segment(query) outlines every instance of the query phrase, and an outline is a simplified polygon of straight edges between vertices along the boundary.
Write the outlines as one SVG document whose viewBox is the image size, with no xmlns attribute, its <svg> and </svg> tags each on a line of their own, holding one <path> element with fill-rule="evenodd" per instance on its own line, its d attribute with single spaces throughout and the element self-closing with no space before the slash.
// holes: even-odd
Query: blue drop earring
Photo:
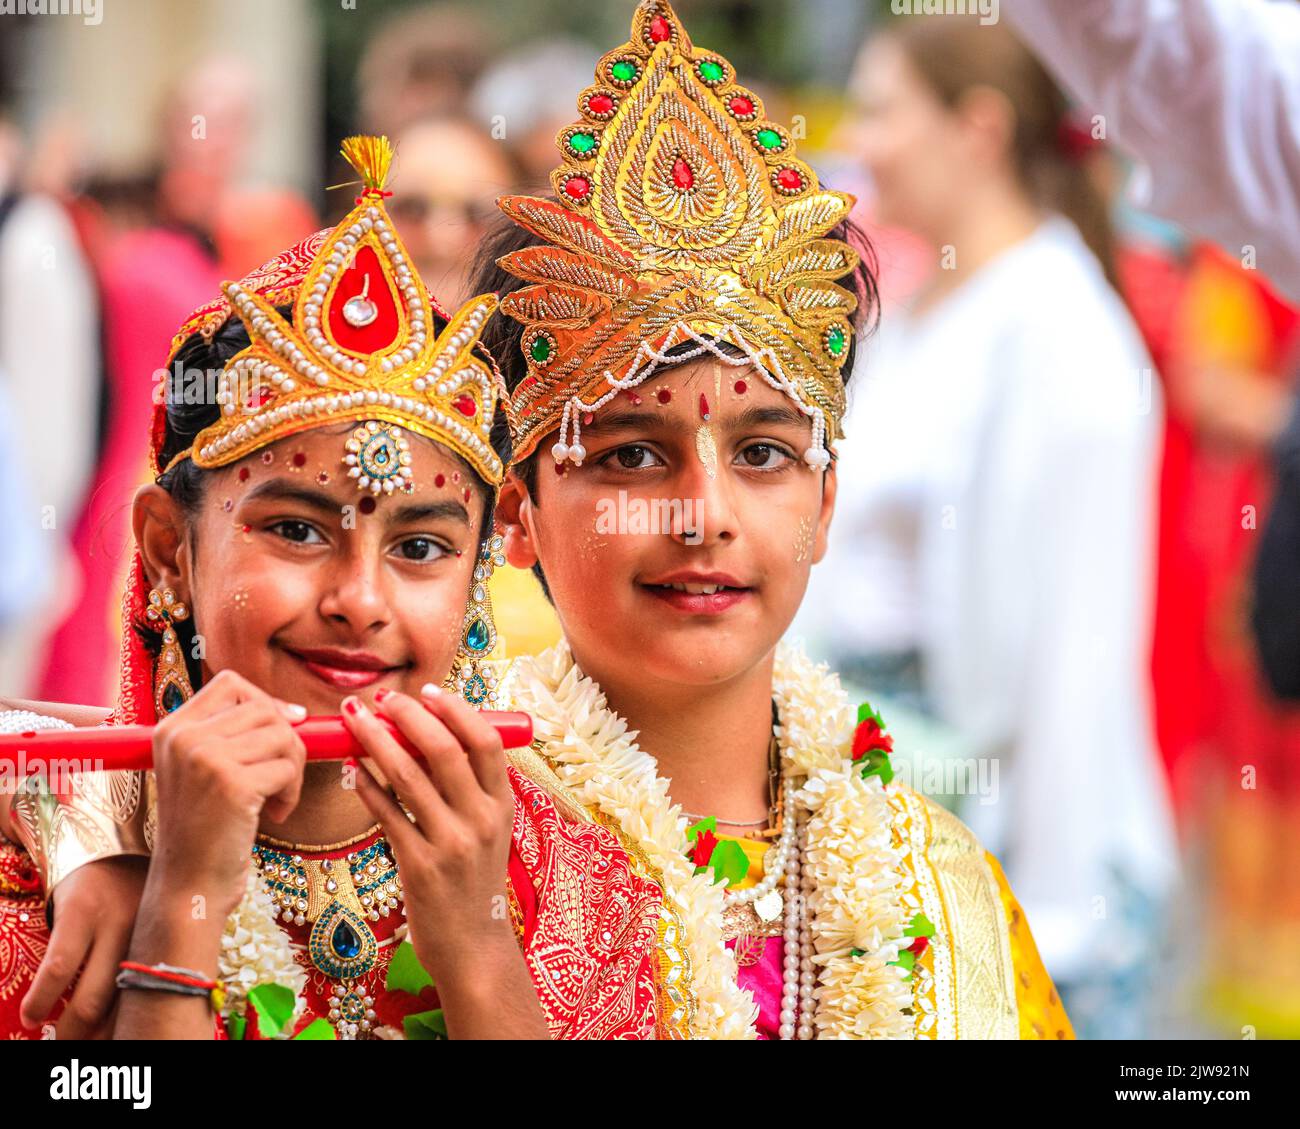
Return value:
<svg viewBox="0 0 1300 1129">
<path fill-rule="evenodd" d="M 498 701 L 498 678 L 488 659 L 497 645 L 498 637 L 493 615 L 488 583 L 494 569 L 505 564 L 502 536 L 494 534 L 483 543 L 475 566 L 457 654 L 451 673 L 451 686 L 471 705 L 477 708 L 495 708 Z"/>
</svg>

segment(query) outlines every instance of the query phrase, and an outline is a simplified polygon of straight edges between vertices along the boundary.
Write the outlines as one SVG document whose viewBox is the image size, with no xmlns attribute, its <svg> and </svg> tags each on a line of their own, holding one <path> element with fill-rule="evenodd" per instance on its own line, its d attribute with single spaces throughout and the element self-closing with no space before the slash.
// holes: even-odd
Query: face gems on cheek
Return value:
<svg viewBox="0 0 1300 1129">
<path fill-rule="evenodd" d="M 323 486 L 328 484 L 330 481 L 330 477 L 329 472 L 325 470 L 322 470 L 317 474 L 316 479 L 317 483 Z"/>
<path fill-rule="evenodd" d="M 248 594 L 247 590 L 241 589 L 234 592 L 231 597 L 231 605 L 234 610 L 242 611 L 246 609 L 248 604 Z"/>
<path fill-rule="evenodd" d="M 555 472 L 557 476 L 563 478 L 567 477 L 568 467 L 571 465 L 566 461 L 564 462 L 555 462 L 554 465 Z"/>
<path fill-rule="evenodd" d="M 222 508 L 224 512 L 229 513 L 233 511 L 234 504 L 233 499 L 228 498 L 223 501 Z"/>
<path fill-rule="evenodd" d="M 439 472 L 435 477 L 434 483 L 436 488 L 442 489 L 446 483 L 446 476 Z"/>
<path fill-rule="evenodd" d="M 262 451 L 261 460 L 264 465 L 271 465 L 274 460 L 274 454 L 270 449 Z"/>
<path fill-rule="evenodd" d="M 250 525 L 240 522 L 234 522 L 233 525 L 238 534 L 242 539 L 244 543 L 251 543 L 251 536 L 252 528 Z"/>
<path fill-rule="evenodd" d="M 709 402 L 705 394 L 701 393 L 699 399 L 699 407 L 701 418 L 707 423 L 711 417 Z"/>
<path fill-rule="evenodd" d="M 700 425 L 696 432 L 695 445 L 697 456 L 704 467 L 706 473 L 710 479 L 716 478 L 717 468 L 717 450 L 715 438 L 712 430 L 706 425 Z"/>
<path fill-rule="evenodd" d="M 811 518 L 805 516 L 800 519 L 795 535 L 794 546 L 796 563 L 802 563 L 811 557 L 814 537 L 814 524 Z"/>
<path fill-rule="evenodd" d="M 244 483 L 248 481 L 251 473 L 249 468 L 245 466 L 240 468 L 238 476 L 240 482 Z"/>
<path fill-rule="evenodd" d="M 635 406 L 639 406 L 643 403 L 643 399 L 635 391 L 628 389 L 625 393 L 628 400 Z"/>
</svg>

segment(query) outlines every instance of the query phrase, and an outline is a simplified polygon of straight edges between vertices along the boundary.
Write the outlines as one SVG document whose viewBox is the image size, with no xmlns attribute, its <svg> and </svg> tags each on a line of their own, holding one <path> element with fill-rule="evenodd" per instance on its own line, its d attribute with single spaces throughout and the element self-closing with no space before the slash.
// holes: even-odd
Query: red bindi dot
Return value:
<svg viewBox="0 0 1300 1129">
<path fill-rule="evenodd" d="M 471 490 L 467 488 L 464 492 L 464 502 L 469 503 L 471 496 Z"/>
<path fill-rule="evenodd" d="M 734 387 L 735 392 L 742 395 L 746 393 L 748 389 L 747 383 L 742 379 L 736 381 Z"/>
<path fill-rule="evenodd" d="M 667 404 L 671 401 L 672 395 L 671 391 L 667 388 L 658 390 L 657 395 L 658 402 L 661 404 Z"/>
<path fill-rule="evenodd" d="M 305 466 L 307 459 L 305 454 L 301 452 L 297 452 L 293 456 L 292 462 L 295 467 L 301 467 Z"/>
<path fill-rule="evenodd" d="M 242 532 L 246 535 L 251 533 L 251 525 L 245 524 L 241 526 Z"/>
<path fill-rule="evenodd" d="M 322 485 L 328 484 L 330 477 L 327 471 L 322 470 L 317 476 L 317 482 Z"/>
<path fill-rule="evenodd" d="M 359 506 L 360 512 L 364 514 L 370 514 L 375 511 L 377 503 L 373 497 L 365 497 L 360 500 Z"/>
<path fill-rule="evenodd" d="M 706 396 L 701 392 L 699 399 L 699 408 L 702 419 L 706 421 L 710 420 L 710 408 Z"/>
<path fill-rule="evenodd" d="M 446 480 L 445 476 L 441 473 L 438 473 L 435 478 L 435 485 L 438 489 L 444 487 Z"/>
<path fill-rule="evenodd" d="M 242 482 L 247 482 L 250 476 L 250 471 L 248 467 L 241 467 L 239 473 L 239 480 Z"/>
</svg>

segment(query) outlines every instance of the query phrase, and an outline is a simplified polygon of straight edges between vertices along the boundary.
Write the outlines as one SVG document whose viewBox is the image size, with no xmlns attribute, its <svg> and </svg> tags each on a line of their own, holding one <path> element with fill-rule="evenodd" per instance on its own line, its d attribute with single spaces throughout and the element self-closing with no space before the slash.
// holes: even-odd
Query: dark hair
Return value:
<svg viewBox="0 0 1300 1129">
<path fill-rule="evenodd" d="M 215 399 L 215 375 L 251 343 L 246 328 L 239 317 L 229 317 L 209 339 L 195 332 L 180 345 L 167 372 L 164 437 L 158 463 L 164 469 L 177 454 L 190 448 L 199 433 L 219 419 L 220 408 Z M 161 474 L 156 481 L 190 517 L 196 514 L 205 496 L 211 473 L 197 466 L 190 458 Z M 499 404 L 493 419 L 489 443 L 505 465 L 509 463 L 511 451 L 509 427 L 504 407 Z M 488 538 L 494 522 L 494 496 L 478 474 L 465 462 L 464 469 L 469 479 L 479 485 L 486 502 L 478 539 Z M 192 682 L 197 686 L 200 672 L 190 652 L 194 629 L 192 618 L 178 623 L 178 640 L 184 648 Z M 159 636 L 140 624 L 137 629 L 152 650 L 157 651 Z M 195 373 L 203 377 L 201 396 L 191 395 Z M 446 321 L 434 314 L 432 331 L 435 336 L 445 328 Z M 292 307 L 277 307 L 279 315 L 292 323 Z M 491 361 L 490 355 L 483 351 L 484 359 Z"/>
<path fill-rule="evenodd" d="M 877 257 L 866 232 L 851 219 L 845 219 L 831 230 L 827 237 L 849 243 L 859 254 L 860 261 L 852 272 L 835 280 L 855 296 L 859 304 L 853 318 L 854 330 L 841 372 L 846 388 L 852 378 L 860 335 L 872 333 L 878 323 L 880 312 Z M 500 267 L 497 260 L 511 252 L 542 244 L 544 240 L 501 215 L 481 242 L 473 264 L 469 286 L 470 293 L 496 292 L 503 298 L 528 284 Z M 525 326 L 514 318 L 500 315 L 491 320 L 482 339 L 499 363 L 507 387 L 512 394 L 527 374 L 527 363 L 521 348 Z M 537 453 L 536 449 L 515 468 L 530 498 L 536 505 Z M 550 594 L 541 565 L 537 562 L 532 569 L 549 599 Z M 668 355 L 689 352 L 694 343 L 686 342 L 669 351 Z M 719 347 L 729 354 L 739 355 L 739 351 L 727 343 Z M 667 364 L 658 370 L 662 372 L 675 366 Z"/>
</svg>

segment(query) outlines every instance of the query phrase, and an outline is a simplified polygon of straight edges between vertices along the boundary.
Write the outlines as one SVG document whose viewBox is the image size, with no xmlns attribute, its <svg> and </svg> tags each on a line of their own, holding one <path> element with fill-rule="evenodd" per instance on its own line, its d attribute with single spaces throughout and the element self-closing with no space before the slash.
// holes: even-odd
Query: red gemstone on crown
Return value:
<svg viewBox="0 0 1300 1129">
<path fill-rule="evenodd" d="M 739 118 L 748 118 L 755 114 L 755 106 L 750 98 L 740 95 L 736 95 L 730 99 L 728 105 L 730 110 L 733 115 Z"/>
<path fill-rule="evenodd" d="M 804 178 L 798 170 L 789 167 L 779 170 L 776 179 L 780 187 L 789 191 L 798 191 L 804 187 Z"/>
<path fill-rule="evenodd" d="M 262 385 L 258 385 L 251 389 L 245 399 L 245 406 L 250 410 L 258 409 L 274 398 L 271 390 Z"/>
<path fill-rule="evenodd" d="M 471 417 L 475 415 L 477 410 L 477 405 L 473 397 L 467 394 L 463 394 L 454 401 L 452 406 L 463 415 L 467 417 Z"/>
<path fill-rule="evenodd" d="M 564 191 L 569 197 L 575 200 L 585 199 L 589 195 L 591 186 L 589 181 L 584 177 L 574 176 L 564 182 Z"/>
<path fill-rule="evenodd" d="M 671 39 L 672 30 L 669 21 L 662 16 L 656 16 L 651 20 L 649 31 L 651 41 L 658 43 L 665 42 Z"/>
<path fill-rule="evenodd" d="M 587 101 L 588 111 L 594 116 L 603 118 L 613 113 L 615 106 L 613 98 L 607 94 L 598 93 L 592 95 Z"/>
<path fill-rule="evenodd" d="M 688 191 L 693 187 L 695 180 L 693 171 L 687 161 L 679 156 L 674 162 L 672 168 L 672 175 L 674 186 L 681 191 Z"/>
</svg>

